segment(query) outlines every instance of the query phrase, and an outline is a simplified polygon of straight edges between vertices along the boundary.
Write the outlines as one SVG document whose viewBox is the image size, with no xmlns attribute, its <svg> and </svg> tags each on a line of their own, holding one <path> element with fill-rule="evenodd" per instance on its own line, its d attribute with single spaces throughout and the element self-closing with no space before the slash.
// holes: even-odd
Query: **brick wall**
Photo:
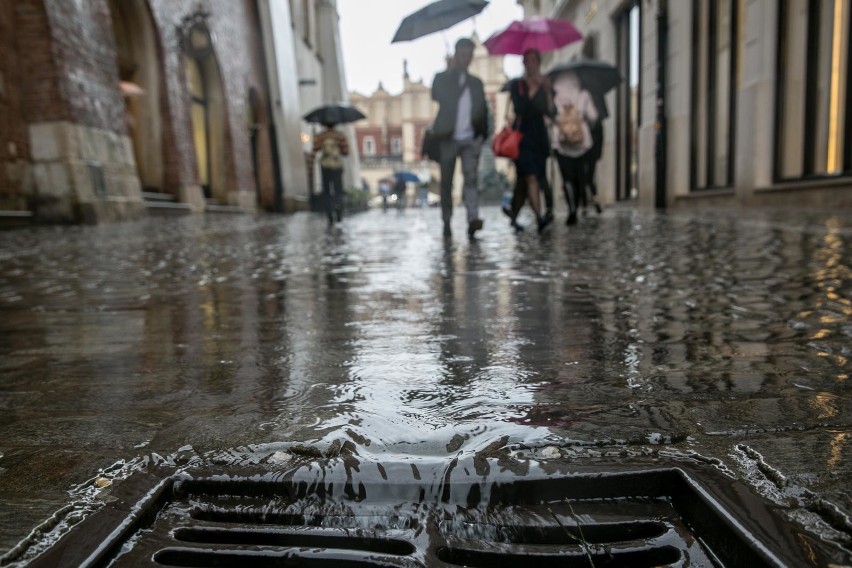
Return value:
<svg viewBox="0 0 852 568">
<path fill-rule="evenodd" d="M 22 66 L 18 60 L 16 42 L 26 40 L 26 33 L 32 33 L 33 28 L 40 28 L 39 37 L 43 37 L 45 20 L 43 12 L 36 11 L 30 14 L 26 21 L 29 31 L 22 29 L 16 18 L 16 11 L 26 13 L 28 9 L 27 3 L 0 2 L 0 208 L 11 209 L 25 209 L 24 187 L 27 173 L 26 163 L 29 157 L 29 149 L 22 104 L 21 73 Z M 28 75 L 38 75 L 39 70 L 28 67 Z"/>
<path fill-rule="evenodd" d="M 51 132 L 73 133 L 85 131 L 98 147 L 98 140 L 109 140 L 109 156 L 94 156 L 108 168 L 122 137 L 127 135 L 124 102 L 118 87 L 117 53 L 108 0 L 17 0 L 13 2 L 0 1 L 0 185 L 0 209 L 11 208 L 2 196 L 21 193 L 23 183 L 17 164 L 62 160 L 73 170 L 75 160 L 93 158 L 71 150 L 63 156 L 44 157 L 44 144 L 50 145 Z M 198 185 L 181 33 L 188 18 L 200 10 L 210 14 L 204 21 L 210 29 L 224 103 L 224 179 L 229 203 L 247 202 L 239 191 L 254 195 L 256 189 L 251 147 L 249 94 L 253 88 L 259 96 L 255 106 L 260 123 L 257 139 L 261 203 L 270 207 L 274 204 L 274 178 L 268 126 L 265 74 L 256 8 L 254 0 L 132 0 L 145 4 L 156 38 L 156 50 L 162 85 L 160 104 L 163 120 L 164 189 L 180 196 L 182 189 Z M 59 192 L 61 184 L 48 183 L 42 167 L 34 176 L 37 193 L 47 187 Z M 36 125 L 39 133 L 38 157 L 29 143 Z M 54 124 L 70 125 L 52 130 Z M 88 154 L 106 149 L 89 149 Z M 65 138 L 54 143 L 65 145 Z"/>
<path fill-rule="evenodd" d="M 254 87 L 260 93 L 268 92 L 263 79 L 263 58 L 258 45 L 259 28 L 252 0 L 210 0 L 200 4 L 210 14 L 206 21 L 212 35 L 214 52 L 223 84 L 228 114 L 227 168 L 229 190 L 255 190 L 248 125 L 248 101 L 250 89 Z M 195 0 L 150 0 L 150 6 L 160 40 L 162 52 L 169 117 L 172 128 L 171 138 L 165 142 L 174 149 L 167 153 L 166 176 L 167 183 L 186 185 L 194 183 L 197 178 L 194 166 L 194 148 L 192 143 L 189 101 L 186 94 L 184 64 L 179 31 L 183 21 L 194 13 L 199 3 Z M 260 134 L 261 182 L 263 194 L 272 193 L 271 157 L 267 132 Z M 263 201 L 272 203 L 272 196 L 266 196 Z"/>
<path fill-rule="evenodd" d="M 59 85 L 60 95 L 67 109 L 68 118 L 79 125 L 101 129 L 121 134 L 126 132 L 124 120 L 124 105 L 118 89 L 118 76 L 115 45 L 109 10 L 105 0 L 88 0 L 84 2 L 70 2 L 66 0 L 46 0 L 53 44 L 53 54 L 61 70 Z"/>
</svg>

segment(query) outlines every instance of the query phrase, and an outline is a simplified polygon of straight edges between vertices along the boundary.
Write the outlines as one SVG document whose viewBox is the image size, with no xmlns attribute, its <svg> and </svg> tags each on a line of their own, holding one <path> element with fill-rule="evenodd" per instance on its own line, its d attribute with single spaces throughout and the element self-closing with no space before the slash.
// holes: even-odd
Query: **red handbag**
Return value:
<svg viewBox="0 0 852 568">
<path fill-rule="evenodd" d="M 519 147 L 523 136 L 522 132 L 510 126 L 512 124 L 509 120 L 509 105 L 506 106 L 506 125 L 497 133 L 493 136 L 492 143 L 492 150 L 495 156 L 508 158 L 514 160 L 518 159 L 520 151 Z M 520 93 L 523 93 L 523 88 L 522 81 L 518 81 L 517 86 Z"/>
<path fill-rule="evenodd" d="M 514 160 L 518 159 L 519 153 L 519 146 L 523 136 L 521 132 L 513 129 L 508 126 L 504 126 L 493 138 L 492 143 L 492 149 L 495 156 L 508 158 Z"/>
</svg>

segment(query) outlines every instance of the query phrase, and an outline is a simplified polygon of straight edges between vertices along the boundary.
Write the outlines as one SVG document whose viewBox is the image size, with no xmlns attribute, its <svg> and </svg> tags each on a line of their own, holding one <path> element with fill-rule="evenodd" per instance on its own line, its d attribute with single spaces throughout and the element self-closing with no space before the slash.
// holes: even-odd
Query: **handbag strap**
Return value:
<svg viewBox="0 0 852 568">
<path fill-rule="evenodd" d="M 506 104 L 505 120 L 505 124 L 508 125 L 512 124 L 511 128 L 515 130 L 519 130 L 521 123 L 521 116 L 519 115 L 516 116 L 514 121 L 510 122 L 509 118 L 510 116 L 510 109 L 514 106 L 511 104 Z M 517 86 L 519 94 L 523 96 L 523 85 L 525 82 L 523 78 L 514 81 Z M 511 95 L 510 97 L 510 102 L 512 102 Z M 514 88 L 514 85 L 511 87 Z"/>
</svg>

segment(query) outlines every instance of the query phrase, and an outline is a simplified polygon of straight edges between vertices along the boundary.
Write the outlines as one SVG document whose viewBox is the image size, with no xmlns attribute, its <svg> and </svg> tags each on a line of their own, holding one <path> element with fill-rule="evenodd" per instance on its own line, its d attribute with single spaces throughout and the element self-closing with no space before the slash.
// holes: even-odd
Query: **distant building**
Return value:
<svg viewBox="0 0 852 568">
<path fill-rule="evenodd" d="M 406 64 L 403 70 L 403 91 L 395 95 L 388 93 L 380 83 L 370 96 L 351 91 L 349 101 L 366 115 L 367 119 L 355 124 L 356 145 L 360 156 L 361 172 L 375 194 L 378 180 L 391 174 L 396 170 L 405 169 L 418 173 L 425 167 L 435 180 L 439 180 L 439 167 L 433 162 L 422 161 L 421 148 L 424 130 L 432 124 L 437 113 L 437 105 L 431 98 L 431 78 L 412 80 Z M 500 91 L 507 80 L 503 68 L 503 56 L 490 56 L 475 36 L 476 49 L 469 71 L 482 79 L 491 112 L 498 129 L 504 124 L 508 94 Z M 493 168 L 508 174 L 510 163 L 502 158 L 495 160 L 490 151 L 490 144 L 485 144 L 480 163 L 481 174 Z M 455 179 L 458 194 L 461 186 L 461 175 L 457 172 Z"/>
<path fill-rule="evenodd" d="M 29 217 L 41 222 L 96 222 L 134 218 L 153 210 L 290 210 L 306 207 L 310 193 L 304 159 L 302 110 L 346 93 L 340 66 L 336 5 L 333 0 L 278 1 L 274 0 L 22 0 L 0 4 L 0 217 Z M 309 76 L 319 88 L 313 93 L 306 90 Z"/>
<path fill-rule="evenodd" d="M 570 19 L 584 33 L 584 40 L 547 56 L 544 67 L 583 56 L 616 64 L 626 81 L 606 97 L 611 117 L 605 122 L 605 151 L 597 171 L 598 187 L 605 201 L 635 200 L 644 206 L 739 206 L 852 207 L 852 37 L 852 7 L 847 0 L 757 0 L 633 1 L 613 0 L 518 0 L 527 14 Z"/>
</svg>

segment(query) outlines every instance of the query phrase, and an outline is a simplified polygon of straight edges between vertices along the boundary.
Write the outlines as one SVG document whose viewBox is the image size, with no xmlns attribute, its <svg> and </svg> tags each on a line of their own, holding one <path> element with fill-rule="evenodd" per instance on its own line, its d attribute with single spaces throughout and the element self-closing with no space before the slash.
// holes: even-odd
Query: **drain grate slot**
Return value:
<svg viewBox="0 0 852 568">
<path fill-rule="evenodd" d="M 682 560 L 681 551 L 674 547 L 668 546 L 649 550 L 637 550 L 587 554 L 583 551 L 558 550 L 551 552 L 529 552 L 519 553 L 512 551 L 487 551 L 452 548 L 443 548 L 438 551 L 438 557 L 441 561 L 470 568 L 515 568 L 519 566 L 534 566 L 538 568 L 589 568 L 589 566 L 605 566 L 609 568 L 647 568 L 675 565 Z"/>
<path fill-rule="evenodd" d="M 359 528 L 370 527 L 388 529 L 417 529 L 419 524 L 416 518 L 393 515 L 325 515 L 317 514 L 311 515 L 276 512 L 270 506 L 264 507 L 251 507 L 231 508 L 219 507 L 211 505 L 196 505 L 190 512 L 191 518 L 195 520 L 220 523 L 259 525 L 296 526 L 347 528 Z"/>
<path fill-rule="evenodd" d="M 208 568 L 212 566 L 224 568 L 275 568 L 282 567 L 291 568 L 295 566 L 311 568 L 399 568 L 401 564 L 371 557 L 367 553 L 303 550 L 263 551 L 241 550 L 203 550 L 187 548 L 171 547 L 158 551 L 154 556 L 154 560 L 157 564 L 165 566 Z"/>
<path fill-rule="evenodd" d="M 338 531 L 333 534 L 322 534 L 272 529 L 242 528 L 185 527 L 176 529 L 172 533 L 174 538 L 180 541 L 212 544 L 320 548 L 356 550 L 394 555 L 408 555 L 415 552 L 415 547 L 407 541 L 381 538 L 373 538 L 361 536 L 340 535 Z"/>
<path fill-rule="evenodd" d="M 599 544 L 655 539 L 667 533 L 669 529 L 663 522 L 590 523 L 583 525 L 564 523 L 560 525 L 493 525 L 482 523 L 473 523 L 461 521 L 446 521 L 441 524 L 442 533 L 462 539 L 479 540 L 485 538 L 492 541 L 515 544 L 563 545 L 580 543 Z"/>
</svg>

